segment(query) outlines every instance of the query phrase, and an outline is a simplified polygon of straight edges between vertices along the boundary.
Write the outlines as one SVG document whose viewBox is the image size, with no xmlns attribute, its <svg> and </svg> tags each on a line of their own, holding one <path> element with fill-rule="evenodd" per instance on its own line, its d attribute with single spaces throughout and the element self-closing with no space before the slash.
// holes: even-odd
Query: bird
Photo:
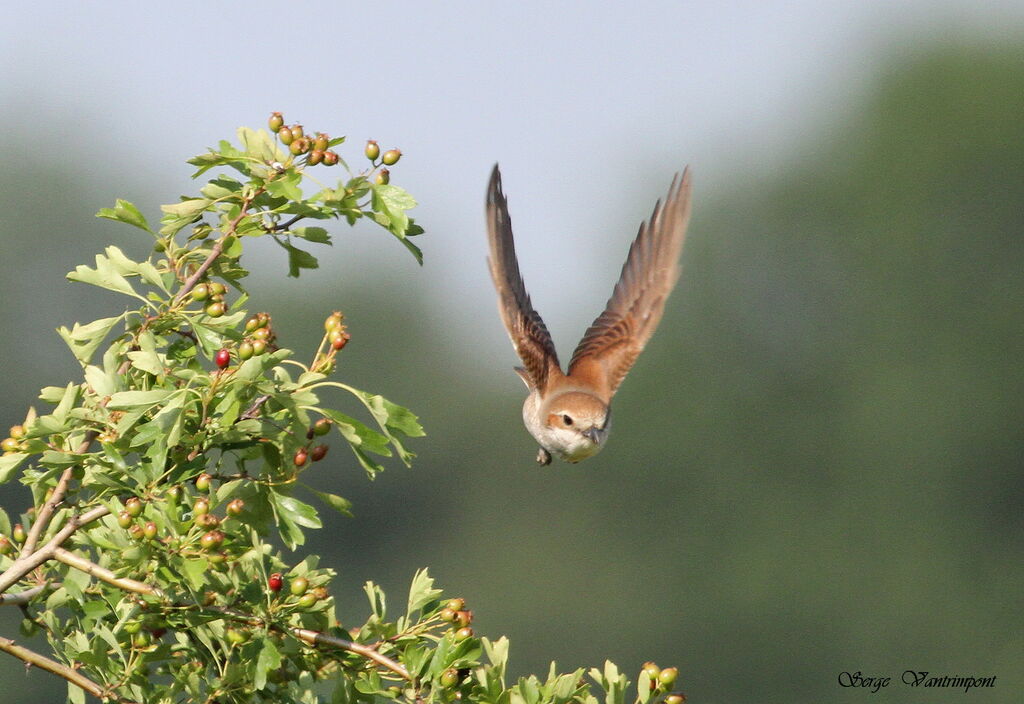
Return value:
<svg viewBox="0 0 1024 704">
<path fill-rule="evenodd" d="M 533 307 L 519 269 L 507 199 L 503 190 L 499 165 L 494 164 L 486 195 L 486 219 L 489 249 L 488 266 L 498 297 L 499 314 L 523 366 L 514 368 L 529 391 L 522 410 L 524 424 L 539 446 L 536 462 L 548 466 L 554 457 L 575 464 L 600 452 L 611 429 L 610 401 L 660 322 L 667 299 L 681 274 L 679 262 L 691 211 L 691 182 L 689 166 L 675 176 L 664 202 L 658 201 L 649 220 L 642 223 L 629 251 L 618 280 L 603 312 L 590 325 L 573 353 L 567 371 L 563 372 L 553 342 L 542 318 Z"/>
</svg>

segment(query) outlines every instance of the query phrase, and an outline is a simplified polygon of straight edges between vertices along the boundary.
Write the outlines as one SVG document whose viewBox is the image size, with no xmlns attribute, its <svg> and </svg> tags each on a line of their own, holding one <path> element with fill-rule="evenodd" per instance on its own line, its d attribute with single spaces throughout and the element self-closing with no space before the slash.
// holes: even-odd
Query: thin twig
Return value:
<svg viewBox="0 0 1024 704">
<path fill-rule="evenodd" d="M 53 660 L 22 646 L 18 645 L 11 639 L 0 637 L 0 650 L 20 659 L 29 665 L 34 666 L 63 678 L 87 692 L 100 699 L 107 700 L 108 692 L 97 683 L 82 675 L 72 668 Z"/>
<path fill-rule="evenodd" d="M 0 595 L 38 566 L 53 558 L 56 550 L 75 532 L 81 527 L 110 513 L 106 506 L 99 506 L 85 513 L 71 517 L 61 530 L 42 547 L 30 554 L 23 555 L 13 562 L 9 568 L 0 576 Z"/>
<path fill-rule="evenodd" d="M 371 647 L 319 632 L 307 629 L 295 628 L 289 628 L 288 632 L 300 640 L 312 646 L 327 645 L 355 653 L 373 661 L 409 681 L 413 681 L 413 678 L 403 665 L 381 654 Z"/>
<path fill-rule="evenodd" d="M 126 591 L 147 595 L 162 596 L 162 592 L 157 588 L 133 579 L 117 577 L 112 571 L 65 549 L 58 547 L 53 552 L 54 559 Z"/>
<path fill-rule="evenodd" d="M 0 594 L 0 606 L 7 605 L 13 605 L 22 606 L 28 603 L 34 597 L 46 589 L 48 585 L 44 584 L 26 590 L 22 592 L 11 594 Z"/>
<path fill-rule="evenodd" d="M 68 467 L 62 474 L 49 500 L 44 503 L 31 527 L 21 551 L 21 555 L 29 555 L 34 551 L 40 537 L 45 530 L 54 512 L 63 500 L 68 488 L 74 472 L 74 467 Z M 83 454 L 88 451 L 93 441 L 98 435 L 97 431 L 91 430 L 86 433 L 85 438 L 76 450 L 74 454 Z"/>
<path fill-rule="evenodd" d="M 261 395 L 256 399 L 246 411 L 239 416 L 239 420 L 243 420 L 255 418 L 258 414 L 258 412 L 261 407 L 270 397 L 270 395 Z"/>
</svg>

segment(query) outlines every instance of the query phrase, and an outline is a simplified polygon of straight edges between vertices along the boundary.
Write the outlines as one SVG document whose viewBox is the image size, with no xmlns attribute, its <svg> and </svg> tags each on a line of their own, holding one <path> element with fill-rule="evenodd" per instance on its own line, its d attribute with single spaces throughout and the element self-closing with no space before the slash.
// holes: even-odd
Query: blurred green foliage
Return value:
<svg viewBox="0 0 1024 704">
<path fill-rule="evenodd" d="M 353 384 L 390 375 L 377 389 L 419 412 L 427 433 L 416 470 L 388 472 L 369 488 L 358 469 L 339 465 L 336 489 L 354 500 L 356 518 L 313 538 L 307 548 L 350 566 L 338 582 L 351 590 L 338 598 L 340 614 L 366 615 L 358 585 L 370 577 L 399 592 L 415 566 L 428 565 L 447 591 L 470 600 L 478 633 L 510 635 L 514 670 L 542 672 L 553 658 L 564 670 L 609 656 L 634 678 L 643 658 L 681 666 L 681 686 L 695 702 L 759 701 L 814 702 L 907 701 L 908 691 L 894 685 L 876 695 L 838 687 L 840 670 L 897 676 L 905 669 L 999 677 L 996 688 L 970 693 L 982 702 L 1016 701 L 1024 681 L 1024 619 L 1020 607 L 1024 558 L 1024 432 L 1024 287 L 1024 55 L 1021 45 L 938 45 L 893 53 L 869 91 L 785 168 L 719 191 L 697 204 L 681 282 L 658 333 L 616 400 L 615 434 L 600 456 L 581 465 L 539 469 L 532 464 L 534 447 L 519 422 L 520 391 L 509 385 L 479 383 L 471 347 L 460 353 L 437 311 L 427 309 L 418 282 L 386 282 L 343 292 L 354 341 L 345 358 Z M 26 173 L 2 172 L 3 309 L 3 421 L 14 423 L 40 387 L 74 369 L 50 327 L 79 318 L 90 301 L 62 298 L 65 269 L 123 234 L 90 221 L 96 207 L 110 201 L 73 183 L 59 165 L 37 166 L 39 183 L 63 189 L 69 209 L 44 222 L 20 220 L 39 198 Z M 337 290 L 283 289 L 274 316 L 284 340 L 317 323 L 308 299 L 337 300 Z M 26 685 L 60 697 L 63 685 L 33 672 Z M 22 682 L 20 662 L 0 659 L 0 682 Z M 15 633 L 19 614 L 0 609 L 0 633 Z M 495 316 L 492 326 L 474 323 L 480 334 L 503 335 Z"/>
</svg>

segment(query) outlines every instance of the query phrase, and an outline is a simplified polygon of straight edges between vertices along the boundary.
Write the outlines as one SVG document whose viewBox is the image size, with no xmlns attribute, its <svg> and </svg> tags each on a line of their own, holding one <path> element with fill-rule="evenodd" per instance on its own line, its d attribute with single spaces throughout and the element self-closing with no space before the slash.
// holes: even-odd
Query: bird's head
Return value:
<svg viewBox="0 0 1024 704">
<path fill-rule="evenodd" d="M 604 442 L 610 429 L 610 407 L 593 394 L 576 391 L 561 394 L 550 400 L 544 418 L 544 422 L 549 433 L 560 440 L 560 444 L 571 458 L 577 456 L 581 459 L 596 453 Z"/>
</svg>

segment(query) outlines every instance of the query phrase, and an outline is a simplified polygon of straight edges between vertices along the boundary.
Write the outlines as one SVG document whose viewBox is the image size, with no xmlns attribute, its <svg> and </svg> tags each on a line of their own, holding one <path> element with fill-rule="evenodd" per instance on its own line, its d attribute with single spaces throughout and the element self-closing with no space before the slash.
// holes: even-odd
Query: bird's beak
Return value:
<svg viewBox="0 0 1024 704">
<path fill-rule="evenodd" d="M 591 441 L 596 444 L 598 444 L 601 433 L 601 428 L 593 427 L 581 433 Z"/>
</svg>

